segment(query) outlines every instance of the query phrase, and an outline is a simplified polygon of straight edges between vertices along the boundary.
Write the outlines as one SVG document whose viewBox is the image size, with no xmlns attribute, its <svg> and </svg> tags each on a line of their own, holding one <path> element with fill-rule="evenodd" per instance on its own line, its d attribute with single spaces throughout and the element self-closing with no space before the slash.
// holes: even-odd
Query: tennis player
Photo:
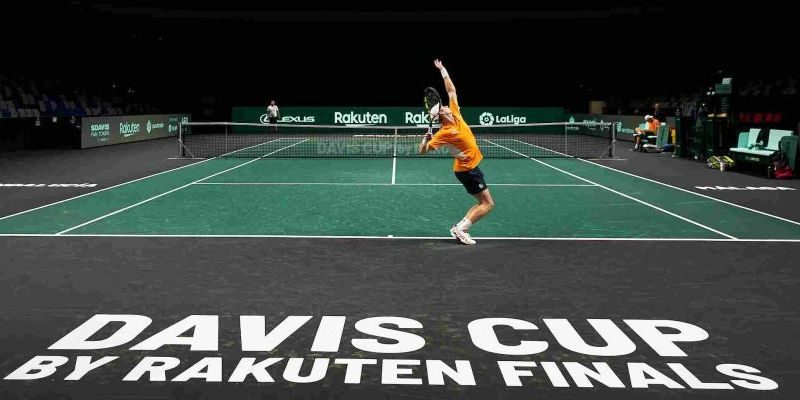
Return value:
<svg viewBox="0 0 800 400">
<path fill-rule="evenodd" d="M 424 154 L 443 146 L 447 148 L 454 157 L 453 169 L 456 177 L 464 186 L 467 192 L 477 200 L 477 204 L 470 208 L 463 219 L 453 226 L 450 230 L 451 235 L 462 243 L 472 245 L 476 243 L 471 237 L 468 232 L 472 226 L 494 209 L 494 202 L 485 182 L 483 173 L 478 166 L 483 157 L 474 135 L 462 116 L 458 102 L 455 87 L 441 61 L 437 59 L 434 64 L 441 72 L 449 99 L 449 106 L 435 105 L 430 110 L 430 118 L 438 118 L 442 127 L 433 135 L 427 132 L 419 146 L 419 153 Z"/>
</svg>

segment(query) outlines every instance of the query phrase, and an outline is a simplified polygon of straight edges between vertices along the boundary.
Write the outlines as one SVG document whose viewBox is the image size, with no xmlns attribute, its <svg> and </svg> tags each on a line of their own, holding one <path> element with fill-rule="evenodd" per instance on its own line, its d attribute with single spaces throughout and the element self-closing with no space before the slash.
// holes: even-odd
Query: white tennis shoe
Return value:
<svg viewBox="0 0 800 400">
<path fill-rule="evenodd" d="M 465 231 L 459 230 L 455 224 L 450 230 L 450 235 L 460 241 L 462 244 L 473 245 L 477 242 L 471 238 L 469 234 Z"/>
</svg>

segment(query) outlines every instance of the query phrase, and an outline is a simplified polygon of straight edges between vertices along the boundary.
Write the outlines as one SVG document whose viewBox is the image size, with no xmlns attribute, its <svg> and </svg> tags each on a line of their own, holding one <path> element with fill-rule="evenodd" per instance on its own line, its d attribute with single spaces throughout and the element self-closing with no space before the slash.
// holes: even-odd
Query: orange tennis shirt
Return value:
<svg viewBox="0 0 800 400">
<path fill-rule="evenodd" d="M 445 146 L 454 157 L 453 171 L 458 172 L 468 171 L 477 167 L 483 157 L 474 135 L 461 114 L 459 105 L 456 100 L 450 99 L 449 106 L 452 112 L 455 122 L 450 124 L 443 124 L 441 129 L 437 131 L 431 140 L 427 144 L 430 148 L 435 149 Z"/>
</svg>

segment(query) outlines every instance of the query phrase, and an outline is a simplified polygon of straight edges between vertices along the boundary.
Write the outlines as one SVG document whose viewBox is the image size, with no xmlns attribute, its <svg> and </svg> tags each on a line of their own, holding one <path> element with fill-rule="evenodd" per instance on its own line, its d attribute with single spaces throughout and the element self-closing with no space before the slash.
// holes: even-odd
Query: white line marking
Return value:
<svg viewBox="0 0 800 400">
<path fill-rule="evenodd" d="M 667 214 L 698 226 L 710 231 L 729 238 L 732 239 L 737 239 L 736 237 L 717 230 L 690 219 L 663 209 L 652 204 L 623 193 L 604 186 L 597 183 L 551 165 L 534 158 L 525 155 L 516 151 L 503 146 L 507 150 L 508 150 L 525 157 L 535 162 L 539 163 L 548 167 L 566 174 L 575 178 L 598 186 L 611 192 L 632 200 Z M 485 139 L 483 139 L 490 143 L 492 142 Z"/>
<path fill-rule="evenodd" d="M 91 195 L 122 186 L 146 179 L 192 166 L 198 165 L 217 158 L 218 157 L 206 159 L 202 161 L 186 165 L 146 176 L 112 186 L 76 196 L 44 205 L 5 216 L 0 217 L 0 220 L 6 219 L 41 209 Z M 261 145 L 283 139 L 276 139 L 268 142 L 257 144 Z M 254 145 L 249 147 L 255 147 Z"/>
<path fill-rule="evenodd" d="M 742 209 L 756 213 L 800 226 L 800 222 L 764 212 L 756 209 L 751 208 L 699 193 L 652 179 L 640 176 L 624 171 L 584 159 L 578 159 L 589 164 L 601 167 L 613 171 L 627 175 L 661 185 L 667 187 L 688 193 Z M 514 140 L 527 145 L 538 147 L 534 145 L 514 139 Z"/>
<path fill-rule="evenodd" d="M 394 185 L 396 181 L 396 170 L 397 158 L 395 157 L 393 157 L 392 167 L 392 171 L 391 184 Z"/>
<path fill-rule="evenodd" d="M 356 183 L 317 182 L 201 182 L 194 185 L 264 185 L 268 186 L 273 185 L 319 185 L 342 186 L 463 186 L 459 183 Z M 500 183 L 493 183 L 488 186 L 530 187 L 593 187 L 598 186 L 591 184 L 534 184 Z"/>
<path fill-rule="evenodd" d="M 134 204 L 104 215 L 99 217 L 56 233 L 56 235 L 61 235 L 65 233 L 93 223 L 108 217 L 122 212 L 161 197 L 179 190 L 207 179 L 241 167 L 288 148 L 307 141 L 308 139 L 304 140 L 282 148 L 246 162 L 213 174 L 174 189 L 167 191 Z"/>
<path fill-rule="evenodd" d="M 107 237 L 130 238 L 287 238 L 310 239 L 394 239 L 417 240 L 454 240 L 449 236 L 360 236 L 312 235 L 259 235 L 255 234 L 225 235 L 209 234 L 205 235 L 181 234 L 168 235 L 152 234 L 35 234 L 15 233 L 1 233 L 0 237 Z M 638 237 L 634 238 L 582 237 L 472 237 L 477 240 L 514 240 L 559 241 L 626 241 L 649 242 L 730 242 L 735 243 L 750 242 L 800 243 L 800 239 L 734 239 L 712 238 L 644 238 Z"/>
</svg>

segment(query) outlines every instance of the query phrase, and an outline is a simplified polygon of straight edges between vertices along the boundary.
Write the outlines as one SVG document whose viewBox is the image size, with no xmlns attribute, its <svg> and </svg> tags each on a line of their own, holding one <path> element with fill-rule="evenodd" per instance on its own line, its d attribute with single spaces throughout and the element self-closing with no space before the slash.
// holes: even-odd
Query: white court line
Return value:
<svg viewBox="0 0 800 400">
<path fill-rule="evenodd" d="M 340 183 L 332 182 L 198 182 L 193 185 L 229 185 L 233 186 L 240 185 L 264 185 L 268 186 L 279 185 L 285 185 L 289 186 L 298 185 L 319 185 L 342 186 L 463 186 L 459 183 L 364 183 L 354 182 L 350 183 L 344 182 Z M 588 184 L 530 184 L 508 183 L 493 183 L 489 186 L 529 187 L 595 187 L 598 185 Z"/>
<path fill-rule="evenodd" d="M 61 238 L 68 237 L 74 238 L 79 237 L 153 238 L 283 238 L 306 239 L 359 239 L 440 240 L 455 240 L 449 236 L 359 236 L 345 235 L 341 236 L 331 235 L 271 235 L 243 234 L 235 235 L 213 234 L 202 235 L 194 234 L 177 234 L 171 235 L 153 234 L 31 234 L 0 233 L 0 237 L 57 237 Z M 472 237 L 477 240 L 544 241 L 621 241 L 644 242 L 731 242 L 735 243 L 750 242 L 800 243 L 800 239 L 734 239 L 712 238 L 644 238 L 638 237 L 634 238 L 584 237 Z"/>
<path fill-rule="evenodd" d="M 396 173 L 397 157 L 393 157 L 392 166 L 392 172 L 391 181 L 391 185 L 394 185 L 396 181 Z"/>
<path fill-rule="evenodd" d="M 171 190 L 167 191 L 134 204 L 104 215 L 99 217 L 56 233 L 56 235 L 61 235 L 65 233 L 93 223 L 108 217 L 122 212 L 161 197 L 210 178 L 244 166 L 285 149 L 289 148 L 309 140 L 310 139 L 304 139 L 304 140 L 282 148 L 254 159 L 219 172 L 213 174 L 192 182 Z"/>
<path fill-rule="evenodd" d="M 611 192 L 632 200 L 657 210 L 674 217 L 690 223 L 710 231 L 729 238 L 730 239 L 737 239 L 736 237 L 717 230 L 690 219 L 671 212 L 649 203 L 634 197 L 599 184 L 590 180 L 584 178 L 531 157 L 525 155 L 516 151 L 503 146 L 507 150 L 523 156 L 533 161 L 578 179 L 598 186 Z M 483 139 L 484 140 L 491 143 L 489 140 Z"/>
<path fill-rule="evenodd" d="M 723 200 L 699 193 L 652 179 L 640 176 L 624 171 L 584 159 L 578 159 L 589 164 L 601 167 L 613 171 L 627 175 L 661 185 L 667 187 L 688 193 L 725 204 L 749 211 L 766 216 L 797 225 L 800 225 L 800 222 L 775 215 Z M 511 139 L 530 146 L 539 147 L 535 145 L 514 139 Z M 566 154 L 558 153 L 564 155 Z"/>
<path fill-rule="evenodd" d="M 59 204 L 87 196 L 91 195 L 139 181 L 163 174 L 176 171 L 188 167 L 198 165 L 217 158 L 217 157 L 207 159 L 194 163 L 171 169 L 128 181 L 112 186 L 76 196 L 51 203 L 5 216 L 0 217 L 0 220 L 6 219 L 51 206 Z M 258 145 L 248 147 L 248 148 L 273 142 L 278 140 L 282 140 L 284 138 L 280 138 L 274 140 L 258 144 Z M 229 154 L 231 153 L 227 153 L 222 156 Z"/>
</svg>

